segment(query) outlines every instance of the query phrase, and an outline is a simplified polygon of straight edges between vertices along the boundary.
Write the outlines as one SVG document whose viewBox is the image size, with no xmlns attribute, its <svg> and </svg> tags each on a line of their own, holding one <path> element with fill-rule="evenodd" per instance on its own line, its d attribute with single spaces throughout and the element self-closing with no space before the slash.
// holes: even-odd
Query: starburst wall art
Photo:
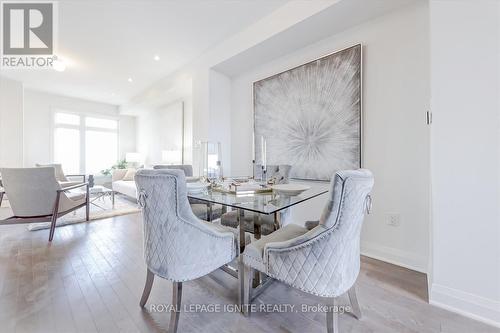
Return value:
<svg viewBox="0 0 500 333">
<path fill-rule="evenodd" d="M 330 180 L 333 174 L 339 170 L 360 168 L 361 162 L 361 44 L 329 55 L 254 83 L 254 133 L 255 161 L 262 161 L 261 142 L 263 136 L 266 142 L 266 155 L 267 165 L 288 164 L 292 166 L 291 177 L 299 179 L 318 180 Z"/>
</svg>

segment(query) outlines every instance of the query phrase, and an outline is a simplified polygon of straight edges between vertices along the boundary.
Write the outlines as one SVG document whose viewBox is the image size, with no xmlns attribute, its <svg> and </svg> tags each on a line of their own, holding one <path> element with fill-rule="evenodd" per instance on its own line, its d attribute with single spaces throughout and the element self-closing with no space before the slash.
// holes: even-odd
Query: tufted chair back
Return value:
<svg viewBox="0 0 500 333">
<path fill-rule="evenodd" d="M 301 290 L 323 297 L 336 297 L 346 292 L 354 283 L 359 273 L 360 265 L 360 234 L 365 212 L 370 205 L 370 192 L 374 183 L 373 175 L 368 169 L 338 171 L 331 182 L 330 197 L 324 209 L 318 226 L 303 235 L 286 242 L 269 244 L 265 248 L 268 265 L 268 275 L 285 282 Z"/>
<path fill-rule="evenodd" d="M 205 275 L 232 260 L 235 255 L 235 238 L 232 233 L 215 230 L 213 226 L 198 219 L 193 213 L 188 202 L 185 176 L 183 170 L 150 170 L 145 169 L 137 171 L 135 178 L 138 192 L 138 200 L 141 207 L 143 216 L 144 250 L 145 260 L 149 270 L 157 275 L 170 280 L 180 282 L 197 278 Z"/>
<path fill-rule="evenodd" d="M 373 186 L 374 182 L 373 176 L 369 170 L 363 169 L 351 170 L 337 172 L 331 182 L 331 186 L 329 194 L 329 198 L 321 216 L 320 223 L 328 228 L 335 226 L 342 228 L 346 225 L 346 221 L 348 221 L 346 228 L 360 229 L 364 217 L 364 213 L 371 203 L 369 194 Z"/>
<path fill-rule="evenodd" d="M 153 169 L 176 169 L 183 170 L 186 177 L 192 177 L 193 175 L 193 169 L 192 165 L 185 164 L 182 165 L 155 165 L 154 164 Z"/>
</svg>

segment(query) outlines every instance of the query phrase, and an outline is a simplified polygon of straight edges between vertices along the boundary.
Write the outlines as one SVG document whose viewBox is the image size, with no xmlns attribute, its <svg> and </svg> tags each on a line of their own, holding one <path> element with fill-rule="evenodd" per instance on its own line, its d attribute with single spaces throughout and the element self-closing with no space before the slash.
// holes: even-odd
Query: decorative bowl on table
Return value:
<svg viewBox="0 0 500 333">
<path fill-rule="evenodd" d="M 273 190 L 266 185 L 247 178 L 240 182 L 233 178 L 227 178 L 221 183 L 216 184 L 216 186 L 212 187 L 213 190 L 219 192 L 238 195 L 247 195 L 263 193 L 271 192 Z"/>
<path fill-rule="evenodd" d="M 296 184 L 279 184 L 271 186 L 272 190 L 276 193 L 285 195 L 292 196 L 298 195 L 305 191 L 310 189 L 311 187 L 306 185 Z"/>
<path fill-rule="evenodd" d="M 187 190 L 189 194 L 196 194 L 201 193 L 207 189 L 211 184 L 210 183 L 198 182 L 191 182 L 186 184 L 187 186 Z"/>
</svg>

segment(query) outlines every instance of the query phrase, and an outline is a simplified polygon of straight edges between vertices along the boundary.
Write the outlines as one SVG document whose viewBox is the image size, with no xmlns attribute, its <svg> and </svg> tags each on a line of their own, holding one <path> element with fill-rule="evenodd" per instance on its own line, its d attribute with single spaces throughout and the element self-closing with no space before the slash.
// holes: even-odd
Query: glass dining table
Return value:
<svg viewBox="0 0 500 333">
<path fill-rule="evenodd" d="M 209 216 L 211 216 L 211 205 L 217 204 L 227 208 L 230 208 L 238 211 L 238 221 L 241 233 L 246 229 L 242 228 L 244 212 L 246 211 L 255 213 L 253 218 L 258 218 L 259 214 L 264 215 L 273 215 L 276 227 L 281 227 L 281 223 L 279 213 L 291 207 L 324 194 L 328 192 L 329 184 L 325 182 L 307 182 L 308 189 L 297 195 L 288 195 L 284 193 L 276 192 L 246 193 L 237 194 L 233 192 L 223 191 L 216 189 L 208 189 L 204 191 L 196 193 L 188 193 L 188 198 L 193 200 L 207 203 L 209 210 Z M 244 237 L 240 237 L 240 254 L 244 249 Z M 295 181 L 291 181 L 290 184 L 304 184 L 304 182 Z"/>
<path fill-rule="evenodd" d="M 308 189 L 297 195 L 289 195 L 278 192 L 250 193 L 245 193 L 239 194 L 214 189 L 210 189 L 197 193 L 188 193 L 188 198 L 200 202 L 206 202 L 209 211 L 208 216 L 211 216 L 213 204 L 222 205 L 225 209 L 229 208 L 237 211 L 237 220 L 239 227 L 239 254 L 243 253 L 246 243 L 244 221 L 245 211 L 252 212 L 254 220 L 254 226 L 261 215 L 272 215 L 274 218 L 275 230 L 281 228 L 280 213 L 289 208 L 327 193 L 330 185 L 326 182 L 307 182 Z M 237 269 L 228 266 L 221 268 L 226 272 L 237 278 L 240 283 L 240 305 L 243 292 L 243 266 L 242 257 L 239 256 Z M 258 282 L 254 278 L 254 287 L 259 287 L 264 288 L 264 283 Z M 304 184 L 304 182 L 298 181 L 291 181 L 290 184 Z M 260 292 L 257 291 L 252 294 L 256 297 Z"/>
</svg>

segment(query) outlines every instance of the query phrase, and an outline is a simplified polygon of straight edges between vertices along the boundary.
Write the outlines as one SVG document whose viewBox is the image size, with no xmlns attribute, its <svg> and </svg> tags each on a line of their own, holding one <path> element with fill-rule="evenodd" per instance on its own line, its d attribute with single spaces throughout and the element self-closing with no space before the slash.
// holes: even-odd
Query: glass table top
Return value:
<svg viewBox="0 0 500 333">
<path fill-rule="evenodd" d="M 270 192 L 264 193 L 242 194 L 227 193 L 209 189 L 199 193 L 188 193 L 189 198 L 239 209 L 246 210 L 262 214 L 271 214 L 295 205 L 323 194 L 327 193 L 329 189 L 329 182 L 304 182 L 292 181 L 289 183 L 309 185 L 311 188 L 298 195 L 291 196 Z"/>
</svg>

